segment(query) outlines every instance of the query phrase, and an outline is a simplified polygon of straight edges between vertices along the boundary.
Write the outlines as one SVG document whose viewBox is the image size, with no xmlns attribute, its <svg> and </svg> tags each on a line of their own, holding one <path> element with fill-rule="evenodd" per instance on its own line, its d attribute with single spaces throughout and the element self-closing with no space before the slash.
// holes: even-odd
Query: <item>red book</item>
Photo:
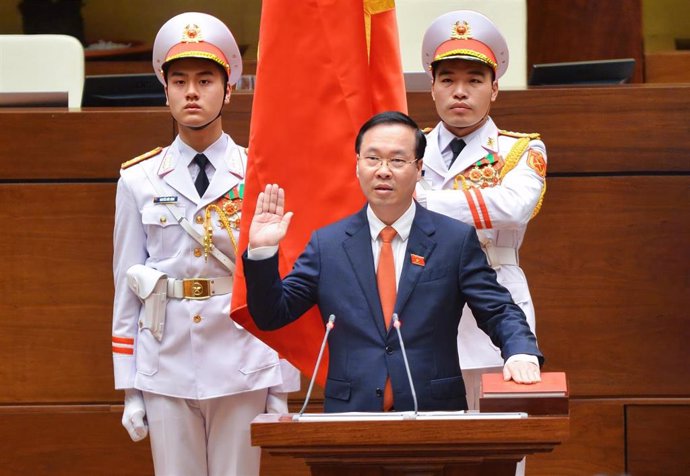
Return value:
<svg viewBox="0 0 690 476">
<path fill-rule="evenodd" d="M 480 412 L 526 412 L 532 415 L 554 415 L 569 414 L 568 390 L 565 372 L 542 372 L 541 377 L 542 381 L 534 384 L 519 384 L 513 381 L 504 381 L 502 373 L 483 374 L 482 378 L 480 398 Z"/>
<path fill-rule="evenodd" d="M 541 382 L 530 384 L 520 384 L 513 381 L 505 381 L 503 377 L 502 373 L 488 373 L 482 375 L 481 387 L 482 391 L 481 396 L 485 398 L 535 397 L 539 397 L 568 396 L 566 377 L 565 372 L 543 372 L 541 375 Z"/>
</svg>

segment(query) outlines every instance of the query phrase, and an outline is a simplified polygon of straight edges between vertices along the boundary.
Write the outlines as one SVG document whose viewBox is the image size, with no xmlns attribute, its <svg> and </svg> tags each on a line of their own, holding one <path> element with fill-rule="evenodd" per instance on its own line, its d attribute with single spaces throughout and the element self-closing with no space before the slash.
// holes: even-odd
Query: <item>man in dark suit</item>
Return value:
<svg viewBox="0 0 690 476">
<path fill-rule="evenodd" d="M 314 232 L 306 248 L 284 280 L 278 274 L 277 246 L 286 234 L 293 213 L 284 211 L 284 190 L 272 183 L 260 194 L 249 233 L 249 251 L 244 255 L 248 308 L 259 329 L 274 330 L 291 323 L 316 304 L 325 318 L 334 313 L 337 325 L 329 338 L 329 366 L 325 392 L 325 412 L 392 410 L 403 411 L 414 408 L 398 337 L 390 325 L 392 313 L 398 314 L 420 410 L 461 410 L 467 408 L 457 349 L 457 330 L 464 303 L 469 304 L 480 326 L 502 350 L 505 361 L 504 377 L 524 384 L 539 381 L 539 365 L 544 361 L 522 311 L 514 304 L 507 290 L 497 283 L 495 272 L 489 267 L 473 227 L 418 206 L 413 198 L 416 183 L 420 178 L 426 140 L 414 121 L 400 112 L 386 112 L 373 117 L 362 126 L 356 140 L 357 176 L 368 203 L 360 212 Z"/>
</svg>

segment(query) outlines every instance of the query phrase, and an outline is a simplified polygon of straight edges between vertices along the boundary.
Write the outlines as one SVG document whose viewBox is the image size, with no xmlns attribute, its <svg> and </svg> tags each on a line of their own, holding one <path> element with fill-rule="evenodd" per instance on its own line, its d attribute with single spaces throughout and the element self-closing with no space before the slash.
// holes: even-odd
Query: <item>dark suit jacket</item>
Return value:
<svg viewBox="0 0 690 476">
<path fill-rule="evenodd" d="M 325 320 L 333 313 L 336 317 L 335 327 L 329 337 L 329 366 L 325 392 L 325 412 L 361 411 L 382 411 L 382 393 L 388 374 L 391 379 L 396 411 L 413 410 L 413 401 L 395 328 L 386 331 L 377 289 L 370 233 L 365 207 L 358 213 L 314 232 L 305 250 L 296 262 L 291 273 L 282 282 L 279 275 L 277 255 L 265 260 L 250 260 L 244 256 L 248 306 L 253 319 L 261 330 L 277 329 L 295 320 L 316 304 Z M 536 342 L 519 307 L 514 304 L 508 291 L 497 283 L 495 273 L 488 265 L 473 228 L 460 222 L 416 205 L 416 212 L 408 241 L 395 307 L 398 316 L 420 410 L 459 410 L 467 408 L 457 349 L 457 331 L 463 305 L 467 302 L 480 326 L 502 350 L 504 359 L 519 353 L 536 355 L 543 361 Z M 423 256 L 424 264 L 413 264 L 411 255 Z"/>
</svg>

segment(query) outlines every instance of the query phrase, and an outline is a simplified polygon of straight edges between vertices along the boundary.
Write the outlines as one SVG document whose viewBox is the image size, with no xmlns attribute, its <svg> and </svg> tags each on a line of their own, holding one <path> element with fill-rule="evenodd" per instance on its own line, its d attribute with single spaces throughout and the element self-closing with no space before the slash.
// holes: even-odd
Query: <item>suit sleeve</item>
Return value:
<svg viewBox="0 0 690 476">
<path fill-rule="evenodd" d="M 460 291 L 463 295 L 475 318 L 480 329 L 488 335 L 494 344 L 501 349 L 503 359 L 507 360 L 510 356 L 517 354 L 525 354 L 536 355 L 543 363 L 543 357 L 538 348 L 536 338 L 530 329 L 523 311 L 513 301 L 509 292 L 497 282 L 495 272 L 488 264 L 475 232 L 470 232 L 465 234 L 461 249 L 461 256 L 459 273 Z"/>
<path fill-rule="evenodd" d="M 506 174 L 500 184 L 486 188 L 472 188 L 468 190 L 458 190 L 450 189 L 426 191 L 426 203 L 429 210 L 435 211 L 457 219 L 478 229 L 499 229 L 520 227 L 528 223 L 540 198 L 545 181 L 546 150 L 542 140 L 532 140 L 527 150 L 521 157 L 514 169 Z M 544 168 L 541 170 L 530 165 L 530 153 L 534 159 L 536 153 L 543 159 Z"/>
<path fill-rule="evenodd" d="M 246 252 L 242 255 L 247 293 L 247 303 L 251 316 L 260 330 L 273 330 L 278 329 L 294 321 L 311 308 L 317 302 L 318 282 L 320 270 L 318 236 L 314 233 L 305 250 L 296 261 L 292 271 L 284 280 L 280 279 L 278 264 L 278 253 L 266 259 L 260 260 L 249 259 Z"/>
</svg>

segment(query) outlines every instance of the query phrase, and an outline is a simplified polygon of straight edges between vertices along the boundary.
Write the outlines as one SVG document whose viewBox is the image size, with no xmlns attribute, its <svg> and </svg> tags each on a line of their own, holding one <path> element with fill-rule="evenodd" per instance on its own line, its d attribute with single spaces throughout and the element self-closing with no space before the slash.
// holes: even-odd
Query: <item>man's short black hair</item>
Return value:
<svg viewBox="0 0 690 476">
<path fill-rule="evenodd" d="M 426 146 L 426 138 L 424 134 L 419 128 L 415 121 L 405 114 L 398 111 L 387 111 L 375 115 L 362 125 L 356 138 L 355 147 L 355 152 L 359 155 L 363 135 L 372 128 L 379 125 L 393 124 L 398 124 L 406 126 L 415 131 L 415 159 L 419 159 L 423 158 Z"/>
</svg>

